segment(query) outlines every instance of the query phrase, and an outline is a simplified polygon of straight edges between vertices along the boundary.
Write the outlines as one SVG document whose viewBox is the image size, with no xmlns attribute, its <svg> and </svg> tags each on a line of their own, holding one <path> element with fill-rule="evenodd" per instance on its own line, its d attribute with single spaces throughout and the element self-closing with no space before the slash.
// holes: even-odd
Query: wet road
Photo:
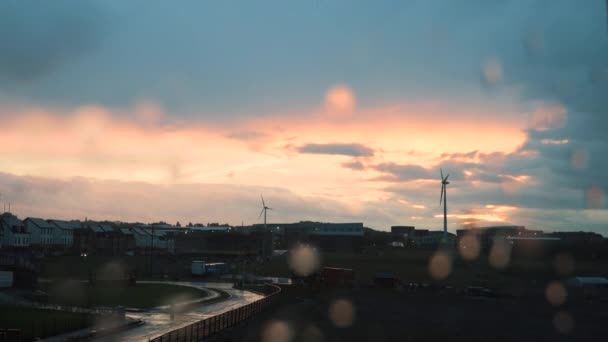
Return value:
<svg viewBox="0 0 608 342">
<path fill-rule="evenodd" d="M 127 313 L 127 317 L 135 319 L 141 319 L 146 323 L 141 326 L 113 336 L 112 339 L 118 341 L 146 341 L 173 330 L 201 320 L 247 304 L 262 298 L 263 296 L 246 291 L 232 289 L 232 283 L 215 283 L 193 282 L 164 282 L 177 285 L 190 286 L 205 290 L 207 288 L 215 288 L 220 289 L 230 294 L 232 297 L 224 301 L 206 305 L 204 304 L 189 311 L 184 313 L 176 314 L 174 320 L 172 321 L 169 314 L 162 312 L 162 309 L 156 309 L 145 312 L 131 313 Z M 107 336 L 106 338 L 94 341 L 108 340 Z"/>
</svg>

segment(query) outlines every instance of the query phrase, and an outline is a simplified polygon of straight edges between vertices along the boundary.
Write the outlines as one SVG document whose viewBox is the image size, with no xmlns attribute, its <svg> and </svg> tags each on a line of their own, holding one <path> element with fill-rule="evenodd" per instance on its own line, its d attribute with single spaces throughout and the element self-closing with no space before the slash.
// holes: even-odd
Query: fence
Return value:
<svg viewBox="0 0 608 342">
<path fill-rule="evenodd" d="M 227 311 L 219 315 L 213 316 L 181 328 L 175 330 L 150 340 L 152 342 L 191 342 L 200 341 L 213 336 L 221 332 L 226 329 L 236 326 L 260 312 L 271 303 L 275 301 L 281 290 L 278 286 L 267 284 L 266 287 L 271 287 L 275 290 L 270 294 L 261 299 L 238 308 Z"/>
</svg>

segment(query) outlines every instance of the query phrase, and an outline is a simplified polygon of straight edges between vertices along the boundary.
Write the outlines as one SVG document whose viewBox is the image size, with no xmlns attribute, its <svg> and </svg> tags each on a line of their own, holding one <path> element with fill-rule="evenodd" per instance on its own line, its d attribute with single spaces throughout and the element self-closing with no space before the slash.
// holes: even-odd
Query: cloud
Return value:
<svg viewBox="0 0 608 342">
<path fill-rule="evenodd" d="M 101 8 L 93 1 L 59 1 L 30 2 L 26 1 L 4 1 L 0 3 L 0 21 L 2 25 L 0 32 L 0 42 L 2 49 L 0 56 L 0 79 L 5 78 L 22 81 L 36 79 L 76 60 L 80 55 L 93 49 L 101 42 L 107 22 L 104 22 L 105 14 Z"/>
<path fill-rule="evenodd" d="M 390 163 L 380 163 L 382 164 L 374 165 L 374 169 L 386 174 L 390 177 L 380 179 L 384 180 L 401 181 L 407 181 L 423 179 L 432 179 L 436 178 L 435 175 L 432 175 L 431 171 L 421 166 L 417 165 L 402 164 Z"/>
<path fill-rule="evenodd" d="M 321 144 L 309 143 L 301 146 L 296 147 L 296 151 L 300 153 L 311 154 L 317 154 L 340 155 L 356 157 L 370 157 L 374 155 L 375 151 L 371 148 L 359 143 L 335 143 Z"/>
<path fill-rule="evenodd" d="M 360 171 L 365 169 L 365 166 L 361 161 L 354 159 L 353 160 L 341 163 L 340 165 L 343 167 L 348 169 Z"/>
<path fill-rule="evenodd" d="M 247 141 L 262 139 L 267 138 L 268 136 L 269 135 L 263 132 L 251 130 L 242 130 L 240 131 L 235 131 L 231 132 L 226 135 L 227 138 L 232 139 Z"/>
</svg>

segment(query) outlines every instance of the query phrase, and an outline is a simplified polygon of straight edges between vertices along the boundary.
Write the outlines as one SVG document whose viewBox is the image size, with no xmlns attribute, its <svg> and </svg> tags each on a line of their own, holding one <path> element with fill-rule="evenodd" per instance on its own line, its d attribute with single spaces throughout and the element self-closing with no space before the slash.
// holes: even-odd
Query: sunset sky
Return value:
<svg viewBox="0 0 608 342">
<path fill-rule="evenodd" d="M 234 225 L 259 223 L 260 193 L 271 208 L 269 222 L 312 220 L 331 222 L 361 222 L 374 229 L 388 230 L 392 224 L 435 229 L 442 228 L 439 169 L 450 175 L 448 190 L 449 230 L 464 226 L 516 224 L 544 230 L 590 230 L 608 234 L 606 200 L 608 161 L 608 32 L 605 0 L 333 1 L 143 1 L 9 1 L 0 2 L 0 198 L 20 217 L 114 220 L 148 222 L 226 222 Z"/>
</svg>

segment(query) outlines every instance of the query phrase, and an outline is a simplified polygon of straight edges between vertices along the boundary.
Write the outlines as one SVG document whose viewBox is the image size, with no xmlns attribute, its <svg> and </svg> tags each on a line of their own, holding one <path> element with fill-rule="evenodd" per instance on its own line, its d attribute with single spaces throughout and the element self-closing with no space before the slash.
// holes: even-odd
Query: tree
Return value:
<svg viewBox="0 0 608 342">
<path fill-rule="evenodd" d="M 179 221 L 177 221 L 176 226 L 177 227 L 181 227 L 181 225 Z"/>
<path fill-rule="evenodd" d="M 187 226 L 188 227 L 193 227 L 193 226 L 192 222 L 189 222 Z"/>
</svg>

